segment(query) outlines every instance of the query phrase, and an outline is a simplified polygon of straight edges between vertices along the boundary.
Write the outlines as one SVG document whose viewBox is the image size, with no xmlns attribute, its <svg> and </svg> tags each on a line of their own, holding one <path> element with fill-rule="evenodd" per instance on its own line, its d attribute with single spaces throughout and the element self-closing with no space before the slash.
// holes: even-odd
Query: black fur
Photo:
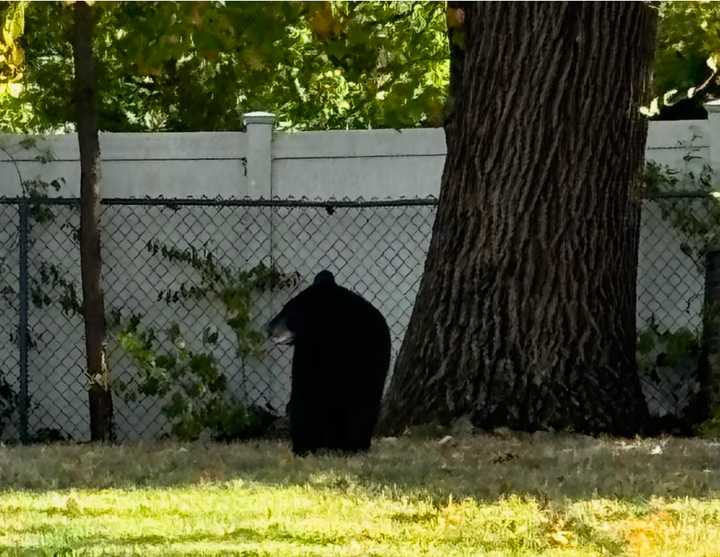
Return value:
<svg viewBox="0 0 720 557">
<path fill-rule="evenodd" d="M 328 271 L 321 271 L 315 278 L 313 284 L 289 301 L 282 310 L 267 326 L 268 335 L 278 343 L 294 344 L 291 392 L 289 411 L 291 438 L 294 452 L 301 455 L 321 449 L 337 450 L 352 453 L 369 449 L 373 432 L 378 419 L 383 389 L 389 366 L 391 350 L 390 331 L 382 314 L 361 296 L 336 284 L 333 275 Z"/>
</svg>

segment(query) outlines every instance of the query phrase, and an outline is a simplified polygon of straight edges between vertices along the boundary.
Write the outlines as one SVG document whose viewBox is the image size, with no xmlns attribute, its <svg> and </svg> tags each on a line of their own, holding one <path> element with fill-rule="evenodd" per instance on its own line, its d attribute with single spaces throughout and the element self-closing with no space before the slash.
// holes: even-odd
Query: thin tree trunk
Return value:
<svg viewBox="0 0 720 557">
<path fill-rule="evenodd" d="M 448 148 L 437 215 L 423 278 L 386 399 L 383 427 L 394 432 L 407 425 L 431 422 L 447 423 L 466 415 L 479 427 L 507 426 L 527 430 L 559 428 L 582 431 L 632 434 L 643 424 L 647 412 L 635 365 L 636 278 L 640 204 L 637 194 L 643 162 L 647 125 L 637 112 L 648 91 L 656 18 L 653 8 L 643 3 L 515 3 L 450 3 L 448 20 L 451 43 L 451 114 L 445 128 Z"/>
<path fill-rule="evenodd" d="M 81 205 L 80 228 L 81 269 L 86 347 L 86 361 L 89 380 L 89 401 L 91 441 L 111 440 L 113 436 L 112 418 L 113 410 L 110 380 L 105 354 L 105 328 L 104 303 L 101 282 L 102 259 L 99 216 L 100 210 L 100 152 L 98 136 L 97 93 L 95 66 L 92 50 L 92 40 L 94 24 L 92 8 L 84 2 L 77 2 L 74 6 L 75 25 L 73 47 L 75 71 L 75 99 L 77 114 L 77 127 L 81 165 Z"/>
</svg>

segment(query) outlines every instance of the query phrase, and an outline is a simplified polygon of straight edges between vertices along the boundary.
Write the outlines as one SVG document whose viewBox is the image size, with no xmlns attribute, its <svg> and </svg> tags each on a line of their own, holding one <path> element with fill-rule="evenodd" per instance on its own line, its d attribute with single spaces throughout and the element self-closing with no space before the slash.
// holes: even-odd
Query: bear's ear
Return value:
<svg viewBox="0 0 720 557">
<path fill-rule="evenodd" d="M 321 285 L 328 284 L 335 285 L 335 280 L 333 275 L 329 270 L 324 270 L 319 273 L 315 276 L 313 283 L 315 285 Z"/>
</svg>

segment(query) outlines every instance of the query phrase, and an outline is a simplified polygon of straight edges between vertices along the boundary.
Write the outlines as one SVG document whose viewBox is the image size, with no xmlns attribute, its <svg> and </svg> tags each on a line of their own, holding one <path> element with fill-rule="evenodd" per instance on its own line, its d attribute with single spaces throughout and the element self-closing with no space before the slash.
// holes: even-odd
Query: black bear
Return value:
<svg viewBox="0 0 720 557">
<path fill-rule="evenodd" d="M 333 274 L 325 269 L 317 274 L 312 285 L 290 300 L 266 326 L 267 334 L 275 344 L 294 344 L 290 401 L 288 408 L 293 453 L 301 455 L 321 449 L 337 450 L 350 453 L 368 450 L 379 414 L 384 385 L 390 363 L 391 343 L 389 328 L 381 312 L 359 295 L 336 284 Z"/>
</svg>

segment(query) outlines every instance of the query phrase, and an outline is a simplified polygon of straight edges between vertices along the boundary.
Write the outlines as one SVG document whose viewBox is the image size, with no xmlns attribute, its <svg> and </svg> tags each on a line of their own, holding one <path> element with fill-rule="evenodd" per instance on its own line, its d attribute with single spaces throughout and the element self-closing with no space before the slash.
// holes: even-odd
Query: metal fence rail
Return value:
<svg viewBox="0 0 720 557">
<path fill-rule="evenodd" d="M 133 318 L 137 331 L 150 332 L 155 352 L 177 351 L 178 342 L 189 352 L 211 354 L 233 397 L 248 405 L 261 405 L 283 414 L 289 393 L 290 351 L 269 346 L 263 355 L 238 357 L 238 331 L 227 323 L 232 316 L 221 285 L 252 269 L 274 269 L 284 281 L 253 293 L 250 329 L 257 329 L 322 268 L 333 270 L 339 283 L 360 293 L 383 311 L 390 326 L 396 355 L 408 321 L 422 272 L 436 210 L 435 199 L 327 201 L 207 199 L 107 199 L 102 202 L 103 282 L 109 326 L 107 351 L 113 378 L 130 393 L 138 383 L 138 359 L 119 344 Z M 0 437 L 29 439 L 41 432 L 56 431 L 69 438 L 85 440 L 89 436 L 82 319 L 80 315 L 79 204 L 77 199 L 0 199 L 0 339 Z M 703 226 L 712 228 L 715 217 L 714 199 L 704 194 L 662 195 L 644 202 L 638 278 L 638 329 L 643 340 L 653 339 L 653 349 L 640 355 L 643 386 L 653 415 L 683 418 L 698 386 L 696 359 L 686 358 L 663 359 L 668 343 L 686 329 L 695 338 L 699 335 L 704 277 L 701 260 Z M 115 423 L 118 439 L 157 438 L 168 434 L 168 419 L 161 407 L 168 397 L 119 395 L 115 395 Z"/>
</svg>

